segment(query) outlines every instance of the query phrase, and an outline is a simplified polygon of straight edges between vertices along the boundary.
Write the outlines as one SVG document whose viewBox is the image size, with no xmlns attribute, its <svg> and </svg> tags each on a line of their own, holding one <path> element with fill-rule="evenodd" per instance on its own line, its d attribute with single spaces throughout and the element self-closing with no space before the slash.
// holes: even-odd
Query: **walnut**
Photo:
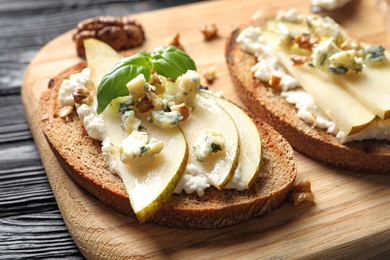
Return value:
<svg viewBox="0 0 390 260">
<path fill-rule="evenodd" d="M 298 45 L 300 48 L 305 49 L 311 50 L 314 45 L 318 42 L 318 38 L 309 34 L 305 33 L 303 33 L 296 36 L 295 36 L 294 40 Z"/>
<path fill-rule="evenodd" d="M 139 112 L 144 113 L 148 112 L 151 109 L 153 109 L 153 104 L 152 102 L 146 94 L 139 102 L 138 104 L 138 108 Z"/>
<path fill-rule="evenodd" d="M 217 71 L 215 66 L 212 66 L 210 67 L 205 70 L 204 69 L 202 73 L 207 82 L 207 83 L 212 84 L 214 81 L 216 77 L 216 73 Z"/>
<path fill-rule="evenodd" d="M 90 94 L 92 93 L 84 86 L 82 86 L 78 88 L 72 93 L 75 103 L 80 104 L 90 104 L 91 100 L 92 102 L 92 97 Z"/>
<path fill-rule="evenodd" d="M 200 29 L 204 36 L 204 40 L 206 41 L 209 41 L 214 39 L 218 37 L 218 29 L 216 25 L 214 24 L 210 25 L 205 25 Z"/>
<path fill-rule="evenodd" d="M 269 85 L 273 88 L 277 88 L 279 85 L 281 81 L 281 77 L 277 76 L 273 74 L 272 74 L 268 82 Z"/>
<path fill-rule="evenodd" d="M 290 56 L 290 60 L 292 61 L 294 66 L 297 65 L 301 65 L 305 63 L 306 62 L 310 61 L 311 58 L 307 56 L 295 55 L 294 54 Z"/>
<path fill-rule="evenodd" d="M 295 205 L 297 205 L 302 202 L 306 201 L 310 202 L 314 202 L 314 195 L 311 190 L 311 184 L 309 180 L 305 179 L 304 179 L 294 187 L 293 188 L 290 193 L 288 199 Z"/>
<path fill-rule="evenodd" d="M 188 106 L 184 103 L 178 105 L 174 105 L 170 107 L 171 111 L 176 111 L 180 113 L 183 117 L 182 121 L 184 121 L 188 118 L 190 114 L 190 110 Z"/>
<path fill-rule="evenodd" d="M 362 49 L 361 45 L 359 41 L 354 39 L 347 39 L 347 40 L 343 42 L 340 46 L 341 49 L 344 50 L 360 50 Z"/>
<path fill-rule="evenodd" d="M 171 36 L 167 41 L 166 45 L 170 46 L 174 46 L 178 48 L 183 51 L 184 51 L 184 47 L 181 45 L 180 40 L 180 34 L 177 32 Z"/>
<path fill-rule="evenodd" d="M 96 38 L 108 44 L 117 51 L 128 49 L 134 47 L 139 46 L 145 41 L 145 34 L 141 25 L 128 17 L 101 16 L 101 17 L 92 18 L 81 21 L 77 26 L 77 29 L 73 36 L 73 40 L 75 41 L 77 53 L 81 57 L 85 57 L 85 51 L 83 41 L 88 38 Z"/>
<path fill-rule="evenodd" d="M 72 106 L 66 106 L 62 107 L 60 112 L 59 117 L 64 118 L 65 118 L 73 112 L 73 108 L 75 107 Z"/>
</svg>

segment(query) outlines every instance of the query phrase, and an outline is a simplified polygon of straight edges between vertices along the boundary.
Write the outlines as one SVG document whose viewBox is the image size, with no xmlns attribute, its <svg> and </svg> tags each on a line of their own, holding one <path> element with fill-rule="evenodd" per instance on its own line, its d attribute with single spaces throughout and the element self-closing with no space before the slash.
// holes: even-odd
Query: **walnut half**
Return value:
<svg viewBox="0 0 390 260">
<path fill-rule="evenodd" d="M 288 199 L 295 205 L 297 205 L 301 203 L 306 201 L 309 202 L 314 202 L 314 195 L 311 190 L 311 183 L 308 179 L 304 179 L 295 186 L 294 186 L 289 195 Z"/>
<path fill-rule="evenodd" d="M 92 18 L 81 21 L 78 25 L 76 31 L 73 36 L 73 40 L 75 41 L 78 55 L 85 58 L 85 50 L 83 41 L 88 38 L 96 38 L 108 44 L 117 51 L 139 46 L 145 41 L 145 34 L 142 26 L 134 20 L 133 20 L 128 17 L 102 16 L 100 17 Z"/>
</svg>

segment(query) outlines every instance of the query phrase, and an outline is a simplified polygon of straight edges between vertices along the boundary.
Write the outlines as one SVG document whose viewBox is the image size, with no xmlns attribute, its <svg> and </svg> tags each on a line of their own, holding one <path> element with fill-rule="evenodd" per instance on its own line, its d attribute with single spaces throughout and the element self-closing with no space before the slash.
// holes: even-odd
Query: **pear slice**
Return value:
<svg viewBox="0 0 390 260">
<path fill-rule="evenodd" d="M 364 106 L 382 119 L 386 119 L 390 118 L 390 86 L 389 82 L 390 68 L 390 63 L 384 63 L 384 64 L 373 66 L 368 66 L 364 67 L 363 72 L 356 75 L 349 75 L 334 77 L 334 80 L 337 84 L 342 86 L 349 92 Z M 308 32 L 307 30 L 307 26 L 303 26 L 302 24 L 285 21 L 280 21 L 275 19 L 267 20 L 267 29 L 278 34 L 285 34 L 291 31 L 298 33 Z M 390 53 L 386 51 L 387 58 L 389 59 Z M 370 44 L 362 43 L 365 47 Z"/>
<path fill-rule="evenodd" d="M 111 152 L 118 167 L 118 174 L 123 181 L 130 200 L 130 204 L 138 219 L 141 223 L 147 220 L 168 200 L 184 173 L 188 158 L 188 147 L 183 133 L 179 127 L 168 129 L 163 129 L 148 122 L 145 117 L 141 118 L 144 125 L 147 129 L 148 135 L 157 139 L 164 143 L 164 147 L 161 153 L 157 154 L 153 162 L 144 166 L 124 164 L 120 159 L 119 150 L 117 147 L 128 135 L 121 127 L 121 120 L 117 111 L 120 98 L 112 101 L 111 105 L 106 108 L 102 114 L 105 124 L 106 129 L 110 142 L 113 146 Z M 136 117 L 140 118 L 139 113 Z"/>
<path fill-rule="evenodd" d="M 212 185 L 219 189 L 223 189 L 231 179 L 236 168 L 239 156 L 239 137 L 236 125 L 231 117 L 224 109 L 211 99 L 206 98 L 199 94 L 196 94 L 195 108 L 192 112 L 188 120 L 180 123 L 180 126 L 183 131 L 189 146 L 189 164 L 192 164 L 198 167 L 208 178 Z M 225 144 L 225 149 L 217 153 L 213 154 L 205 161 L 201 162 L 196 159 L 193 151 L 192 146 L 196 141 L 199 134 L 203 129 L 214 129 L 222 133 Z"/>
<path fill-rule="evenodd" d="M 295 66 L 292 63 L 287 53 L 279 52 L 278 56 L 279 60 L 288 71 L 300 84 L 313 98 L 315 102 L 329 118 L 331 118 L 339 129 L 347 135 L 351 135 L 360 131 L 364 128 L 375 118 L 375 114 L 368 109 L 363 105 L 352 95 L 335 81 L 333 76 L 307 65 Z"/>
<path fill-rule="evenodd" d="M 274 32 L 268 31 L 264 31 L 267 44 L 272 47 L 280 62 L 286 69 L 300 84 L 313 98 L 315 102 L 331 120 L 335 122 L 336 126 L 347 135 L 351 135 L 360 131 L 364 128 L 374 119 L 376 115 L 359 102 L 357 99 L 342 86 L 337 83 L 334 76 L 307 65 L 294 66 L 293 62 L 290 59 L 290 54 L 278 46 L 279 44 L 279 36 Z"/>
<path fill-rule="evenodd" d="M 115 51 L 112 47 L 105 43 L 101 41 L 94 38 L 90 38 L 85 40 L 84 39 L 84 43 L 86 54 L 86 59 L 88 63 L 88 67 L 90 68 L 91 72 L 90 76 L 93 84 L 96 89 L 99 84 L 103 76 L 110 71 L 113 66 L 123 57 L 119 53 Z"/>
<path fill-rule="evenodd" d="M 256 126 L 250 117 L 242 109 L 225 99 L 205 91 L 199 91 L 201 95 L 214 101 L 230 114 L 234 121 L 237 127 L 239 135 L 239 142 L 240 150 L 238 159 L 240 167 L 241 181 L 245 187 L 245 189 L 249 189 L 257 178 L 260 167 L 261 153 L 261 141 L 259 133 Z M 232 188 L 239 189 L 232 181 L 227 184 L 225 188 Z"/>
<path fill-rule="evenodd" d="M 345 76 L 336 78 L 336 82 L 340 85 L 344 86 L 358 101 L 383 120 L 390 118 L 390 63 L 384 64 L 373 67 L 365 66 L 363 72 L 356 75 Z"/>
<path fill-rule="evenodd" d="M 298 34 L 304 33 L 308 33 L 308 28 L 299 23 L 278 20 L 276 19 L 270 19 L 266 21 L 266 30 L 273 31 L 279 34 L 286 34 L 292 31 Z"/>
</svg>

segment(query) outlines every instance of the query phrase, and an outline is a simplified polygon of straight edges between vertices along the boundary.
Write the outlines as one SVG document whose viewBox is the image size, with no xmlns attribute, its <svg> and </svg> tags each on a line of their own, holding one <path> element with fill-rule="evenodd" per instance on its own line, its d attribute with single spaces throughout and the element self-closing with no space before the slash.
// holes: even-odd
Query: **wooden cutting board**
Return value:
<svg viewBox="0 0 390 260">
<path fill-rule="evenodd" d="M 286 202 L 278 209 L 264 216 L 239 225 L 215 230 L 187 230 L 164 227 L 152 224 L 138 224 L 136 220 L 120 214 L 103 205 L 74 183 L 64 172 L 51 152 L 41 132 L 37 115 L 37 104 L 42 91 L 46 90 L 49 79 L 68 67 L 80 61 L 75 52 L 70 31 L 49 42 L 34 58 L 26 71 L 22 91 L 22 97 L 28 120 L 56 199 L 69 231 L 83 254 L 89 258 L 195 258 L 199 259 L 222 258 L 364 258 L 390 255 L 390 176 L 377 176 L 336 169 L 310 159 L 296 152 L 296 159 L 298 166 L 298 181 L 308 177 L 312 183 L 312 189 L 316 197 L 315 204 L 308 203 L 295 206 Z M 176 32 L 180 33 L 181 43 L 197 63 L 199 72 L 211 66 L 216 66 L 218 71 L 217 78 L 210 87 L 214 90 L 222 90 L 227 97 L 240 104 L 240 101 L 234 92 L 232 82 L 228 74 L 224 59 L 224 44 L 229 33 L 241 23 L 250 20 L 254 16 L 266 15 L 279 9 L 288 9 L 292 6 L 305 13 L 309 13 L 309 1 L 296 0 L 284 1 L 250 0 L 244 1 L 227 0 L 206 2 L 140 14 L 132 16 L 144 26 L 148 40 L 141 48 L 149 51 L 165 43 L 170 36 Z M 338 21 L 358 36 L 369 41 L 390 46 L 385 23 L 376 1 L 363 1 L 354 0 L 347 8 L 331 14 Z M 199 28 L 214 23 L 219 27 L 219 38 L 205 43 Z"/>
</svg>

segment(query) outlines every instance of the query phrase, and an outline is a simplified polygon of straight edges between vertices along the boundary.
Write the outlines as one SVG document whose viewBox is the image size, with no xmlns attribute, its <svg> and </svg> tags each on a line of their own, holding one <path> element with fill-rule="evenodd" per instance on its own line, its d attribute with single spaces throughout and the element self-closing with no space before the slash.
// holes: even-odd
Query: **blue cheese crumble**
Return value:
<svg viewBox="0 0 390 260">
<path fill-rule="evenodd" d="M 211 154 L 216 153 L 225 149 L 225 142 L 221 133 L 213 129 L 204 129 L 204 130 L 200 132 L 195 143 L 192 145 L 193 153 L 197 160 L 203 162 L 207 160 L 207 158 L 211 156 Z"/>
<path fill-rule="evenodd" d="M 121 161 L 126 164 L 133 165 L 145 165 L 153 161 L 155 155 L 161 152 L 164 146 L 162 142 L 154 138 L 149 137 L 146 132 L 133 131 L 128 137 L 126 137 L 118 147 Z"/>
</svg>

